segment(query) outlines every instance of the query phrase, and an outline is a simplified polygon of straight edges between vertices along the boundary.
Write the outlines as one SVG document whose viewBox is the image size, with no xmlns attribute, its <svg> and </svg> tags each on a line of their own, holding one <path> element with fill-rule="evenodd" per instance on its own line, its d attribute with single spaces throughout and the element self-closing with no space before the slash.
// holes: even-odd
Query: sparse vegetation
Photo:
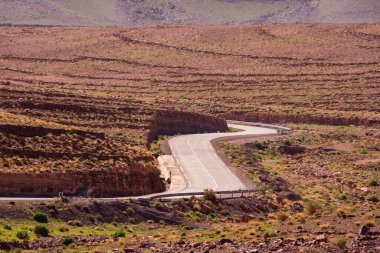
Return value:
<svg viewBox="0 0 380 253">
<path fill-rule="evenodd" d="M 116 231 L 113 236 L 116 238 L 123 237 L 125 237 L 125 232 L 123 231 Z"/>
<path fill-rule="evenodd" d="M 33 217 L 35 221 L 36 220 L 37 222 L 44 223 L 48 223 L 48 217 L 46 216 L 47 215 L 41 212 L 36 212 L 38 213 L 35 213 Z"/>
<path fill-rule="evenodd" d="M 21 240 L 28 239 L 29 237 L 28 232 L 26 231 L 19 231 L 16 233 L 16 237 Z"/>
<path fill-rule="evenodd" d="M 370 181 L 369 184 L 370 186 L 374 187 L 379 186 L 379 184 L 377 180 L 374 179 Z"/>
<path fill-rule="evenodd" d="M 136 200 L 108 203 L 94 199 L 80 200 L 68 198 L 68 204 L 58 199 L 34 204 L 3 202 L 0 209 L 17 217 L 5 218 L 0 229 L 0 242 L 21 242 L 21 232 L 27 232 L 31 244 L 36 245 L 52 240 L 59 244 L 63 237 L 68 241 L 60 247 L 69 252 L 123 250 L 130 242 L 132 248 L 138 248 L 144 241 L 147 251 L 170 245 L 172 253 L 179 247 L 213 247 L 218 250 L 236 245 L 248 245 L 249 249 L 272 250 L 271 245 L 285 245 L 300 250 L 336 252 L 341 248 L 356 251 L 376 246 L 377 240 L 355 240 L 359 229 L 365 228 L 378 232 L 379 198 L 378 105 L 372 97 L 377 94 L 378 64 L 376 38 L 379 25 L 277 24 L 258 26 L 204 26 L 121 29 L 117 28 L 72 28 L 3 27 L 1 45 L 3 66 L 0 71 L 3 79 L 12 81 L 7 85 L 1 85 L 0 98 L 0 175 L 0 189 L 33 194 L 41 190 L 58 197 L 54 182 L 68 182 L 65 187 L 77 190 L 81 177 L 94 184 L 79 190 L 81 194 L 106 184 L 112 195 L 132 194 L 143 185 L 151 185 L 153 191 L 163 190 L 155 162 L 163 134 L 177 134 L 176 124 L 188 126 L 176 113 L 168 121 L 158 121 L 158 112 L 189 111 L 232 119 L 288 124 L 295 130 L 287 135 L 258 137 L 245 144 L 240 140 L 219 144 L 233 165 L 244 173 L 254 186 L 265 190 L 252 198 L 233 200 L 217 199 L 214 192 L 206 189 L 204 198 L 162 202 L 158 200 L 151 202 Z M 33 214 L 41 210 L 49 224 L 36 229 Z M 123 174 L 137 185 L 134 189 L 121 189 L 121 183 Z M 38 174 L 44 177 L 43 187 L 37 188 L 34 182 Z M 78 245 L 73 245 L 67 238 L 78 238 Z M 19 177 L 23 184 L 11 184 L 12 180 Z M 8 190 L 10 185 L 23 185 L 17 189 Z M 92 242 L 81 246 L 80 239 Z M 151 183 L 152 177 L 160 181 L 156 185 Z M 43 47 L 34 41 L 46 41 Z M 4 227 L 9 222 L 11 231 Z"/>
<path fill-rule="evenodd" d="M 133 215 L 134 211 L 132 208 L 128 207 L 126 210 L 126 212 L 129 216 Z"/>
<path fill-rule="evenodd" d="M 66 237 L 62 239 L 62 244 L 66 245 L 66 246 L 71 244 L 74 243 L 74 239 L 71 237 Z"/>
<path fill-rule="evenodd" d="M 353 127 L 338 127 L 315 125 L 293 125 L 295 130 L 284 139 L 279 137 L 266 140 L 266 149 L 258 149 L 253 143 L 238 145 L 223 141 L 220 146 L 234 165 L 240 168 L 255 185 L 260 184 L 264 185 L 268 196 L 277 196 L 276 203 L 281 211 L 267 215 L 272 225 L 278 225 L 284 229 L 275 230 L 271 228 L 264 229 L 263 233 L 267 231 L 276 231 L 277 235 L 286 233 L 295 228 L 301 231 L 309 231 L 318 232 L 340 230 L 344 225 L 344 229 L 350 230 L 346 238 L 337 240 L 333 238 L 342 238 L 337 235 L 330 240 L 338 249 L 350 247 L 347 242 L 356 236 L 358 228 L 363 226 L 364 230 L 372 227 L 359 220 L 371 218 L 372 224 L 376 224 L 373 219 L 377 204 L 378 190 L 375 182 L 379 175 L 375 168 L 378 156 L 368 144 L 372 138 L 369 134 L 365 137 L 355 135 L 369 130 L 365 128 Z M 376 192 L 363 197 L 357 195 L 358 191 L 364 195 L 369 189 Z M 358 152 L 357 146 L 366 148 L 368 152 Z M 344 222 L 355 219 L 355 224 L 348 224 Z M 332 222 L 331 217 L 333 213 L 337 216 Z M 364 203 L 366 201 L 371 202 L 370 206 Z M 347 143 L 347 139 L 355 143 Z M 329 239 L 321 238 L 321 240 L 327 241 Z"/>
<path fill-rule="evenodd" d="M 212 202 L 215 203 L 217 202 L 217 198 L 215 192 L 211 189 L 205 189 L 203 195 L 204 199 Z"/>
<path fill-rule="evenodd" d="M 277 234 L 273 231 L 265 231 L 263 235 L 264 239 L 268 239 L 269 238 L 277 236 L 275 235 Z"/>
<path fill-rule="evenodd" d="M 12 226 L 10 224 L 6 224 L 2 227 L 7 230 L 12 230 Z"/>
<path fill-rule="evenodd" d="M 287 214 L 283 212 L 278 212 L 276 216 L 279 221 L 283 222 L 287 220 L 289 218 Z"/>
<path fill-rule="evenodd" d="M 338 248 L 342 249 L 346 248 L 347 241 L 346 238 L 340 237 L 335 239 L 334 238 L 333 242 Z"/>
<path fill-rule="evenodd" d="M 307 214 L 312 215 L 316 214 L 317 212 L 321 210 L 321 208 L 320 204 L 316 201 L 309 201 L 307 202 L 306 203 L 306 209 L 305 209 L 307 213 Z"/>
<path fill-rule="evenodd" d="M 49 235 L 49 231 L 46 227 L 45 225 L 39 224 L 35 226 L 33 230 L 36 235 L 39 235 L 45 237 Z"/>
<path fill-rule="evenodd" d="M 255 148 L 262 150 L 265 148 L 265 144 L 262 142 L 258 141 L 254 141 L 253 144 Z"/>
<path fill-rule="evenodd" d="M 366 200 L 372 202 L 377 203 L 375 202 L 379 202 L 379 197 L 376 195 L 368 195 L 367 197 L 366 195 Z"/>
</svg>

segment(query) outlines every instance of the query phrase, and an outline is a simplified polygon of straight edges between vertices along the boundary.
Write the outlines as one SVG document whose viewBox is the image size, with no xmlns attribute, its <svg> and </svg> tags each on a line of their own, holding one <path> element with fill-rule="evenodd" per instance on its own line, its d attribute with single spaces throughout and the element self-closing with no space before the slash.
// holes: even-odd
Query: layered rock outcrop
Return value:
<svg viewBox="0 0 380 253">
<path fill-rule="evenodd" d="M 131 143 L 127 135 L 113 136 L 104 133 L 85 130 L 59 129 L 39 126 L 0 124 L 0 196 L 45 197 L 51 197 L 58 196 L 59 192 L 74 196 L 115 197 L 143 195 L 158 192 L 165 190 L 164 183 L 160 175 L 155 159 L 141 146 Z M 146 144 L 161 135 L 183 134 L 227 130 L 227 125 L 224 120 L 195 113 L 171 111 L 159 111 L 151 116 L 149 131 L 145 132 L 147 137 Z"/>
<path fill-rule="evenodd" d="M 68 196 L 114 197 L 142 195 L 152 193 L 159 192 L 164 190 L 163 184 L 158 170 L 152 166 L 135 165 L 133 168 L 129 167 L 125 170 L 109 171 L 79 171 L 63 173 L 12 173 L 0 172 L 0 196 L 6 196 L 15 197 L 19 196 L 28 197 L 54 197 L 59 195 L 59 191 Z"/>
<path fill-rule="evenodd" d="M 187 134 L 209 132 L 219 132 L 227 131 L 228 127 L 226 121 L 223 119 L 201 114 L 189 112 L 169 111 L 158 111 L 153 117 L 148 136 L 148 142 L 149 142 L 155 139 L 160 135 L 162 135 Z"/>
</svg>

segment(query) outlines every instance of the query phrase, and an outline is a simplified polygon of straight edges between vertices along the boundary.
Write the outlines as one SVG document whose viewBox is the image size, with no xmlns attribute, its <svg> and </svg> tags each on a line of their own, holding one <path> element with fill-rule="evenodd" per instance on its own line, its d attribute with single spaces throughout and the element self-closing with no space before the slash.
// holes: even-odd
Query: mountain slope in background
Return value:
<svg viewBox="0 0 380 253">
<path fill-rule="evenodd" d="M 25 0 L 0 0 L 0 23 L 5 24 L 51 25 L 106 26 L 112 25 L 125 26 L 155 25 L 164 24 L 244 24 L 296 22 L 341 23 L 367 23 L 380 22 L 380 1 L 376 0 L 255 0 L 158 0 L 152 1 L 142 0 Z"/>
</svg>

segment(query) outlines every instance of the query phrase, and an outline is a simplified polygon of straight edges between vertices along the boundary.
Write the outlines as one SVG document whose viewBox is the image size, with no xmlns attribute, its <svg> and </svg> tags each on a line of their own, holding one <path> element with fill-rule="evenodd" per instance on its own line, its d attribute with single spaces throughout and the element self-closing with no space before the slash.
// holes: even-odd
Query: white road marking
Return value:
<svg viewBox="0 0 380 253">
<path fill-rule="evenodd" d="M 196 154 L 191 146 L 190 142 L 190 138 L 188 138 L 187 141 L 187 143 L 191 151 L 199 162 L 202 168 L 205 172 L 205 173 L 209 175 L 209 176 L 212 180 L 215 186 L 215 187 L 211 189 L 217 189 L 218 187 L 218 186 L 214 178 L 206 168 L 199 158 Z"/>
<path fill-rule="evenodd" d="M 168 143 L 173 155 L 174 159 L 177 163 L 179 167 L 180 171 L 183 175 L 185 179 L 186 183 L 190 189 L 191 185 L 192 187 L 191 181 L 190 181 L 188 176 L 184 170 L 179 160 L 175 154 L 171 144 L 170 141 Z M 176 145 L 175 142 L 174 145 Z"/>
<path fill-rule="evenodd" d="M 216 158 L 216 159 L 220 165 L 224 168 L 228 170 L 230 170 L 226 164 L 222 161 L 220 157 L 217 153 L 217 152 L 214 148 L 212 144 L 210 144 L 210 147 L 213 152 L 213 154 Z M 237 180 L 235 181 L 238 181 L 241 187 L 241 189 L 244 189 L 245 187 L 244 185 L 238 177 L 233 173 L 232 172 L 232 176 Z"/>
</svg>

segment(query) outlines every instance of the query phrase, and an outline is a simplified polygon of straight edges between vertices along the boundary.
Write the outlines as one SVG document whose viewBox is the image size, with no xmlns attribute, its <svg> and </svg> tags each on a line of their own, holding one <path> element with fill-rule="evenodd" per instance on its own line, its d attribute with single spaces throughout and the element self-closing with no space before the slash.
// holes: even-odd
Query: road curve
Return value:
<svg viewBox="0 0 380 253">
<path fill-rule="evenodd" d="M 192 192 L 200 192 L 207 188 L 217 191 L 226 191 L 243 189 L 247 188 L 243 183 L 226 165 L 217 154 L 211 143 L 212 140 L 223 137 L 247 136 L 275 134 L 278 132 L 274 129 L 245 125 L 228 124 L 228 126 L 234 128 L 243 130 L 239 132 L 223 133 L 217 133 L 195 134 L 177 136 L 169 140 L 169 145 L 175 160 L 186 181 L 186 187 L 180 191 L 181 193 Z"/>
<path fill-rule="evenodd" d="M 177 193 L 196 192 L 202 192 L 205 188 L 210 188 L 217 191 L 245 189 L 245 186 L 225 164 L 217 154 L 211 143 L 212 140 L 223 137 L 233 137 L 275 134 L 278 132 L 274 129 L 246 125 L 234 124 L 228 124 L 228 126 L 234 128 L 243 130 L 239 132 L 223 133 L 214 133 L 198 134 L 182 135 L 174 137 L 169 140 L 169 145 L 173 155 L 186 181 L 186 187 Z M 0 201 L 8 201 L 13 200 L 22 201 L 45 200 L 51 200 L 54 198 L 0 197 Z M 98 200 L 113 200 L 118 199 L 139 198 L 137 197 L 117 197 L 115 198 L 98 198 Z M 148 195 L 145 197 L 158 196 L 166 192 Z"/>
</svg>

